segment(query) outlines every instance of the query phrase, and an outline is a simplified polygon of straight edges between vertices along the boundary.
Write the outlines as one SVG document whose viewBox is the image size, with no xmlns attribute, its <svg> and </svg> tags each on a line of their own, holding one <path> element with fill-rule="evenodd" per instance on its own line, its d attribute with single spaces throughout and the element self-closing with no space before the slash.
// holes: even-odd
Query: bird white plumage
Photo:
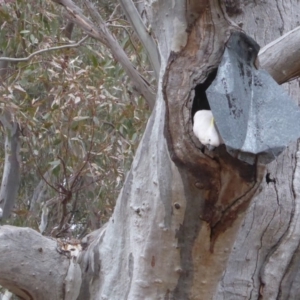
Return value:
<svg viewBox="0 0 300 300">
<path fill-rule="evenodd" d="M 217 130 L 211 110 L 200 110 L 196 112 L 194 116 L 194 120 L 193 131 L 195 135 L 203 145 L 208 146 L 218 147 L 221 144 L 223 144 L 223 141 L 220 135 Z"/>
</svg>

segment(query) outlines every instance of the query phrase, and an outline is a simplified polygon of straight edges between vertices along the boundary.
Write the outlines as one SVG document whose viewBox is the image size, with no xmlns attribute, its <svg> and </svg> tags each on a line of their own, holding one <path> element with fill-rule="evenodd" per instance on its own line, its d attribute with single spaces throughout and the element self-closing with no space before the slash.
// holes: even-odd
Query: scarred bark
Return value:
<svg viewBox="0 0 300 300">
<path fill-rule="evenodd" d="M 114 213 L 107 225 L 84 240 L 86 247 L 80 259 L 82 275 L 81 289 L 78 299 L 122 300 L 127 299 L 296 299 L 300 292 L 298 267 L 299 263 L 299 158 L 297 143 L 289 146 L 283 154 L 265 168 L 261 166 L 248 166 L 230 157 L 222 147 L 214 153 L 201 151 L 191 132 L 191 113 L 194 87 L 205 80 L 209 73 L 218 66 L 226 42 L 231 30 L 243 30 L 262 46 L 266 45 L 297 26 L 300 3 L 296 1 L 285 2 L 272 0 L 262 1 L 189 1 L 187 8 L 184 1 L 160 1 L 147 1 L 147 14 L 157 41 L 161 59 L 161 68 L 156 103 L 130 171 L 116 205 Z M 285 86 L 295 100 L 300 98 L 296 81 Z M 287 77 L 281 72 L 276 72 L 276 80 L 281 83 L 296 74 L 293 68 Z M 259 62 L 275 75 L 270 67 L 277 61 L 265 63 L 265 51 L 263 51 Z M 57 289 L 61 289 L 62 284 L 55 282 Z M 276 54 L 276 43 L 271 46 Z M 283 41 L 277 44 L 282 50 Z M 45 299 L 51 299 L 45 293 Z"/>
</svg>

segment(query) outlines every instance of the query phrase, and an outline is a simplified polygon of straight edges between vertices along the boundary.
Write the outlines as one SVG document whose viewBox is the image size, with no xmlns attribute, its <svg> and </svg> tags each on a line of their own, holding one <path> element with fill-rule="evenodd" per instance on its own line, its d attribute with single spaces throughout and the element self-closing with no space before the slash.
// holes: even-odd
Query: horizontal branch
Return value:
<svg viewBox="0 0 300 300">
<path fill-rule="evenodd" d="M 259 59 L 261 68 L 267 70 L 276 81 L 281 84 L 290 80 L 300 75 L 300 46 L 299 48 L 300 40 L 300 25 L 279 38 L 268 44 L 260 50 L 259 55 Z"/>
<path fill-rule="evenodd" d="M 69 259 L 56 251 L 57 247 L 57 241 L 44 237 L 33 229 L 10 226 L 1 226 L 0 229 L 0 285 L 8 289 L 22 299 L 64 299 L 64 282 L 69 266 Z"/>
<path fill-rule="evenodd" d="M 39 51 L 34 52 L 27 57 L 23 58 L 16 58 L 4 57 L 0 57 L 0 61 L 19 62 L 29 61 L 31 59 L 36 55 L 47 52 L 52 51 L 59 50 L 67 48 L 72 48 L 80 46 L 89 36 L 85 36 L 84 38 L 79 41 L 79 42 L 61 46 L 53 47 L 45 49 L 37 50 Z"/>
<path fill-rule="evenodd" d="M 279 293 L 279 288 L 282 283 L 283 277 L 285 277 L 289 269 L 294 258 L 296 252 L 298 251 L 300 239 L 300 157 L 299 146 L 296 155 L 296 164 L 293 181 L 293 189 L 295 197 L 293 211 L 289 225 L 285 233 L 281 238 L 280 241 L 272 253 L 268 258 L 266 263 L 261 271 L 261 278 L 264 285 L 263 296 L 266 299 L 276 299 Z"/>
</svg>

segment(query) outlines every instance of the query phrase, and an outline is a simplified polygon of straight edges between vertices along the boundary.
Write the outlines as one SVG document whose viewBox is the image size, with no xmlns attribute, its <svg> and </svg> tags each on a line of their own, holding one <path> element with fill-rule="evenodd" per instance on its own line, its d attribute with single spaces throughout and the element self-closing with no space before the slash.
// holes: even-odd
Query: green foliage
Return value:
<svg viewBox="0 0 300 300">
<path fill-rule="evenodd" d="M 96 229 L 109 218 L 142 134 L 149 112 L 143 100 L 135 95 L 123 70 L 103 46 L 90 39 L 84 46 L 36 55 L 30 62 L 10 64 L 7 75 L 0 86 L 0 106 L 8 107 L 22 127 L 22 144 L 21 148 L 22 166 L 22 177 L 18 200 L 14 216 L 9 222 L 16 225 L 33 227 L 37 229 L 40 222 L 42 205 L 46 205 L 50 208 L 49 221 L 45 234 L 80 236 L 90 230 Z M 62 45 L 68 42 L 64 35 L 63 29 L 66 24 L 62 20 L 60 9 L 50 1 L 19 1 L 0 6 L 0 49 L 9 57 L 25 57 L 36 50 Z M 122 29 L 126 21 L 115 14 L 114 20 L 111 24 L 121 24 L 121 27 L 111 27 L 139 71 L 152 82 L 143 50 L 130 28 Z M 108 1 L 101 12 L 108 17 L 113 8 Z M 71 39 L 79 41 L 83 33 L 75 28 Z M 1 151 L 0 162 L 2 168 L 4 159 Z"/>
</svg>

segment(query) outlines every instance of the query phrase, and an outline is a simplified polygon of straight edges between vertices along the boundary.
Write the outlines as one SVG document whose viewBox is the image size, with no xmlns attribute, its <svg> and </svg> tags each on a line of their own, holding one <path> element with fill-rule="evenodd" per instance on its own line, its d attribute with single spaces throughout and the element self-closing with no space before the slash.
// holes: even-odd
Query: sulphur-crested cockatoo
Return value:
<svg viewBox="0 0 300 300">
<path fill-rule="evenodd" d="M 200 110 L 195 113 L 194 118 L 193 132 L 202 144 L 206 146 L 211 150 L 211 147 L 217 147 L 221 144 L 223 144 L 223 141 L 220 135 L 217 130 L 211 110 Z"/>
</svg>

